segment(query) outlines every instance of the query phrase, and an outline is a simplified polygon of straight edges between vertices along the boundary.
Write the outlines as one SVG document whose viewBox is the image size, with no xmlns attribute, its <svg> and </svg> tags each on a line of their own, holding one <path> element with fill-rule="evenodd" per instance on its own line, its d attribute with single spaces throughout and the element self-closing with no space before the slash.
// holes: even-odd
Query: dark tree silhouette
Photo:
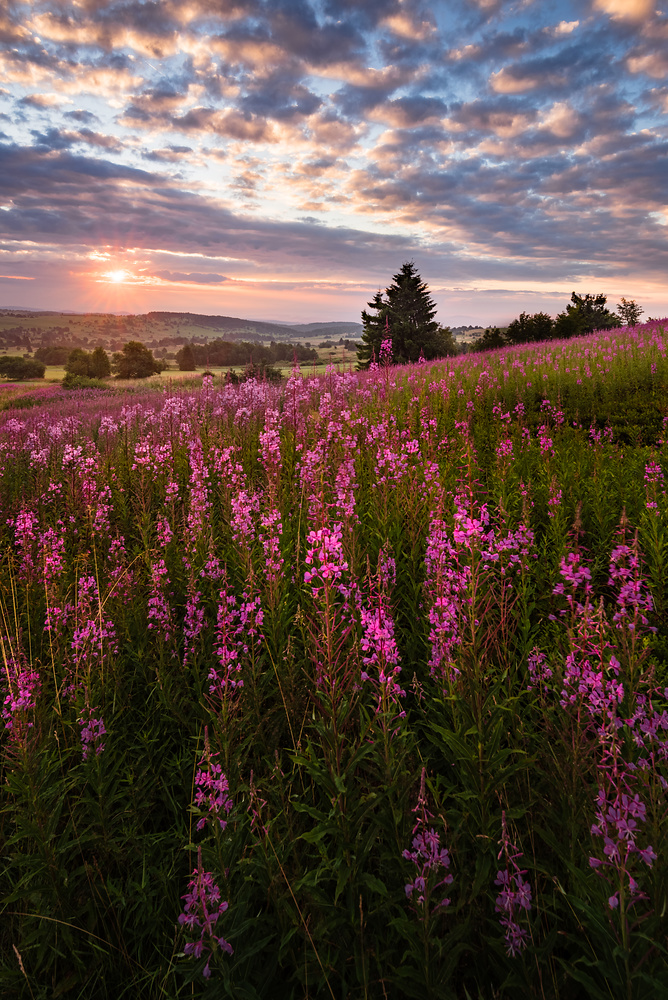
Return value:
<svg viewBox="0 0 668 1000">
<path fill-rule="evenodd" d="M 628 300 L 622 296 L 620 303 L 617 306 L 617 312 L 624 323 L 628 326 L 636 326 L 640 321 L 640 317 L 645 310 L 633 300 Z"/>
<path fill-rule="evenodd" d="M 567 338 L 584 335 L 598 330 L 619 327 L 621 323 L 619 317 L 606 308 L 607 297 L 600 293 L 595 295 L 588 293 L 582 296 L 573 291 L 570 302 L 565 311 L 558 315 L 554 327 L 554 337 L 559 338 Z"/>
<path fill-rule="evenodd" d="M 358 349 L 358 365 L 360 369 L 367 368 L 373 359 L 379 360 L 382 342 L 390 339 L 392 346 L 392 362 L 397 363 L 416 362 L 422 356 L 427 360 L 452 354 L 452 342 L 449 329 L 440 327 L 434 319 L 436 308 L 434 301 L 430 297 L 427 284 L 423 282 L 412 260 L 404 264 L 384 293 L 379 290 L 368 305 L 371 312 L 364 310 L 362 314 L 363 329 L 361 345 Z"/>
<path fill-rule="evenodd" d="M 554 322 L 548 314 L 541 312 L 530 315 L 523 312 L 519 318 L 510 323 L 505 333 L 507 341 L 514 344 L 526 343 L 547 340 L 551 338 L 553 334 Z"/>
</svg>

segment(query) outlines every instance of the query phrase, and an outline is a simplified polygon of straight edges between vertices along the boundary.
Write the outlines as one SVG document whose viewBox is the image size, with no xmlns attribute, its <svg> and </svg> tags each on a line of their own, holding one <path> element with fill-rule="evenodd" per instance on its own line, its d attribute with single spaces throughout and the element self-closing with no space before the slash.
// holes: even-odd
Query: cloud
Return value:
<svg viewBox="0 0 668 1000">
<path fill-rule="evenodd" d="M 642 73 L 657 79 L 665 79 L 668 75 L 668 53 L 664 48 L 660 51 L 651 52 L 641 55 L 630 55 L 627 61 L 629 69 L 632 73 L 637 74 Z"/>
<path fill-rule="evenodd" d="M 604 12 L 616 19 L 627 19 L 633 21 L 638 21 L 647 18 L 652 14 L 655 4 L 654 0 L 594 0 L 594 8 Z"/>
<path fill-rule="evenodd" d="M 188 272 L 161 270 L 154 272 L 154 277 L 166 282 L 185 282 L 199 284 L 219 284 L 231 280 L 224 275 L 206 272 Z"/>
<path fill-rule="evenodd" d="M 47 109 L 60 106 L 63 102 L 63 98 L 55 94 L 30 94 L 20 99 L 19 104 L 23 106 L 41 109 Z"/>
<path fill-rule="evenodd" d="M 455 0 L 445 6 L 414 0 L 122 0 L 14 0 L 0 12 L 0 113 L 7 138 L 0 146 L 0 231 L 13 249 L 0 249 L 0 269 L 5 254 L 28 253 L 73 269 L 103 246 L 130 273 L 153 276 L 165 295 L 172 286 L 207 295 L 238 292 L 243 269 L 251 268 L 257 282 L 311 290 L 326 275 L 332 295 L 395 271 L 398 257 L 420 255 L 431 274 L 481 287 L 569 280 L 576 273 L 665 274 L 666 137 L 668 20 L 643 1 L 593 0 L 585 6 Z M 156 248 L 197 258 L 163 265 Z"/>
</svg>

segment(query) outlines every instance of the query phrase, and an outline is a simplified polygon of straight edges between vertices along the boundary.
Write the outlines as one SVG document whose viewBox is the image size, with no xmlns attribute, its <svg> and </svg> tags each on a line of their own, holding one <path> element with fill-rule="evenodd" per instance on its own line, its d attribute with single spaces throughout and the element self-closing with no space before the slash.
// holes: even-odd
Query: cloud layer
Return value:
<svg viewBox="0 0 668 1000">
<path fill-rule="evenodd" d="M 11 0 L 0 15 L 0 304 L 71 308 L 184 308 L 291 319 L 356 318 L 371 292 L 387 283 L 404 260 L 413 258 L 435 292 L 443 321 L 502 321 L 524 308 L 560 309 L 573 287 L 644 299 L 653 313 L 668 312 L 668 131 L 668 17 L 643 0 L 581 0 L 547 5 L 498 1 L 425 3 L 416 0 L 85 0 Z M 110 283 L 107 274 L 123 269 L 126 281 Z"/>
</svg>

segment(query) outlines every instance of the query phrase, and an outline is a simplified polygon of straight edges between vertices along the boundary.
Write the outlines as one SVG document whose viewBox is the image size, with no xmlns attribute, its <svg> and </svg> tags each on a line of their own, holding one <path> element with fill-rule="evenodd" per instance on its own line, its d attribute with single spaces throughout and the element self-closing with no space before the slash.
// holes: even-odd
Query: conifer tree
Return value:
<svg viewBox="0 0 668 1000">
<path fill-rule="evenodd" d="M 382 341 L 391 340 L 393 362 L 398 364 L 418 361 L 421 356 L 428 360 L 446 355 L 451 352 L 450 338 L 444 334 L 435 319 L 436 307 L 429 294 L 428 287 L 422 280 L 414 264 L 411 260 L 403 264 L 401 269 L 393 278 L 393 282 L 383 293 L 379 290 L 368 305 L 373 312 L 362 311 L 362 344 L 358 350 L 358 369 L 367 368 L 374 359 L 379 360 Z"/>
</svg>

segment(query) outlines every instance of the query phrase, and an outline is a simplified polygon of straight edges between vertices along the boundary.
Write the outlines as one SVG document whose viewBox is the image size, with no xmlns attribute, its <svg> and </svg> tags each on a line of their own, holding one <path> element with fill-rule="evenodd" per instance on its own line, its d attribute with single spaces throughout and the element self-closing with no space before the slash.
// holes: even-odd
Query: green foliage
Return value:
<svg viewBox="0 0 668 1000">
<path fill-rule="evenodd" d="M 520 344 L 541 341 L 550 339 L 553 333 L 554 322 L 548 314 L 541 312 L 530 315 L 523 312 L 519 318 L 510 323 L 505 333 L 506 341 L 513 344 Z"/>
<path fill-rule="evenodd" d="M 628 300 L 623 297 L 617 307 L 617 312 L 623 323 L 629 326 L 635 326 L 640 322 L 640 318 L 644 310 L 640 305 L 633 300 Z"/>
<path fill-rule="evenodd" d="M 34 355 L 35 359 L 41 361 L 46 365 L 61 366 L 65 365 L 71 352 L 70 347 L 54 345 L 41 347 L 35 350 Z"/>
<path fill-rule="evenodd" d="M 176 360 L 180 371 L 195 371 L 197 367 L 192 346 L 189 344 L 185 344 L 176 354 Z"/>
<path fill-rule="evenodd" d="M 607 903 L 611 890 L 590 863 L 601 744 L 615 729 L 592 724 L 585 705 L 563 705 L 564 664 L 583 659 L 579 631 L 601 624 L 587 655 L 615 650 L 625 694 L 615 719 L 631 716 L 633 686 L 654 675 L 656 712 L 664 711 L 668 671 L 668 544 L 664 415 L 668 372 L 664 335 L 620 331 L 595 343 L 532 347 L 371 374 L 305 380 L 298 405 L 267 379 L 249 391 L 222 385 L 167 395 L 136 387 L 107 397 L 58 399 L 0 432 L 2 441 L 51 440 L 47 454 L 16 447 L 0 470 L 1 705 L 15 661 L 40 675 L 33 707 L 18 708 L 13 733 L 0 719 L 0 995 L 24 1000 L 58 997 L 304 1000 L 308 997 L 577 1000 L 668 996 L 665 919 L 668 890 L 668 833 L 660 768 L 635 771 L 648 817 L 638 825 L 658 856 L 652 867 L 637 862 L 641 897 L 625 919 Z M 196 936 L 178 922 L 188 884 L 200 862 L 229 904 L 215 929 L 234 947 L 233 956 L 214 945 L 208 982 L 202 975 L 206 960 L 183 951 Z M 518 915 L 528 943 L 521 955 L 508 955 L 497 908 L 506 830 L 532 888 L 532 909 Z M 641 577 L 655 604 L 633 631 L 620 622 L 608 561 L 623 532 L 640 553 Z M 439 522 L 448 563 L 438 564 L 446 610 L 457 589 L 451 669 L 432 673 L 433 583 L 426 556 L 431 526 Z M 358 610 L 388 612 L 401 661 L 398 702 L 388 700 Z M 303 575 L 315 567 L 313 532 L 341 520 L 343 574 L 317 595 Z M 198 771 L 207 754 L 226 774 L 232 803 L 224 829 L 209 817 Z M 577 552 L 591 572 L 586 621 L 559 591 L 561 559 Z M 426 872 L 424 900 L 409 890 L 419 871 L 410 856 L 417 828 L 433 832 L 449 863 Z M 83 759 L 80 722 L 89 708 L 105 721 L 104 751 Z M 223 613 L 258 598 L 264 618 L 222 637 Z M 530 687 L 529 656 L 536 646 L 544 653 L 553 678 Z M 506 540 L 522 526 L 535 533 L 526 558 L 490 539 Z M 215 690 L 210 673 L 226 661 L 244 685 Z M 357 519 L 338 513 L 347 471 Z M 266 562 L 272 537 L 285 564 L 275 580 Z M 163 596 L 170 625 L 165 636 L 153 612 Z M 641 752 L 624 725 L 627 759 L 637 762 Z M 169 581 L 158 591 L 155 572 L 163 563 Z M 113 622 L 115 642 L 93 630 Z M 87 609 L 82 583 L 99 591 Z M 249 518 L 246 536 L 234 520 L 238 511 Z M 453 497 L 471 504 L 461 517 Z M 275 511 L 282 531 L 270 536 Z"/>
<path fill-rule="evenodd" d="M 22 381 L 43 378 L 46 370 L 46 366 L 38 360 L 4 355 L 0 357 L 0 377 L 5 378 L 11 381 Z"/>
<path fill-rule="evenodd" d="M 102 346 L 98 346 L 93 351 L 90 358 L 89 369 L 89 376 L 96 379 L 101 379 L 108 378 L 111 374 L 111 369 L 110 360 L 107 353 Z"/>
<path fill-rule="evenodd" d="M 475 341 L 470 350 L 474 352 L 479 352 L 497 349 L 507 346 L 508 342 L 503 332 L 498 327 L 490 327 L 485 330 L 482 336 Z"/>
<path fill-rule="evenodd" d="M 588 293 L 582 296 L 573 291 L 571 298 L 571 303 L 567 305 L 566 310 L 557 316 L 554 326 L 554 336 L 559 339 L 565 339 L 591 333 L 598 330 L 605 330 L 621 326 L 620 319 L 606 308 L 607 297 L 601 293 L 595 295 Z"/>
<path fill-rule="evenodd" d="M 398 364 L 417 361 L 421 356 L 428 360 L 454 353 L 450 330 L 441 327 L 434 319 L 436 307 L 429 294 L 427 284 L 423 282 L 413 262 L 406 262 L 393 278 L 393 282 L 383 293 L 379 291 L 368 305 L 373 312 L 362 311 L 363 332 L 361 345 L 358 349 L 358 368 L 367 368 L 373 359 L 379 361 L 382 342 L 389 339 L 392 344 L 392 362 Z"/>
<path fill-rule="evenodd" d="M 152 351 L 138 341 L 130 341 L 124 345 L 122 352 L 114 353 L 112 361 L 112 369 L 115 373 L 117 378 L 124 379 L 143 379 L 159 373 L 163 370 L 163 365 L 154 358 Z"/>
<path fill-rule="evenodd" d="M 69 354 L 65 368 L 67 374 L 86 378 L 91 376 L 91 355 L 86 351 L 80 348 L 75 348 Z"/>
<path fill-rule="evenodd" d="M 266 381 L 275 384 L 280 384 L 283 380 L 283 376 L 280 370 L 276 368 L 271 364 L 250 362 L 241 373 L 231 370 L 225 374 L 225 381 L 232 384 L 238 384 L 253 379 L 261 381 Z"/>
<path fill-rule="evenodd" d="M 90 378 L 86 376 L 75 374 L 68 372 L 62 380 L 62 388 L 69 390 L 94 389 L 102 389 L 107 390 L 110 388 L 106 381 L 98 378 Z"/>
</svg>

